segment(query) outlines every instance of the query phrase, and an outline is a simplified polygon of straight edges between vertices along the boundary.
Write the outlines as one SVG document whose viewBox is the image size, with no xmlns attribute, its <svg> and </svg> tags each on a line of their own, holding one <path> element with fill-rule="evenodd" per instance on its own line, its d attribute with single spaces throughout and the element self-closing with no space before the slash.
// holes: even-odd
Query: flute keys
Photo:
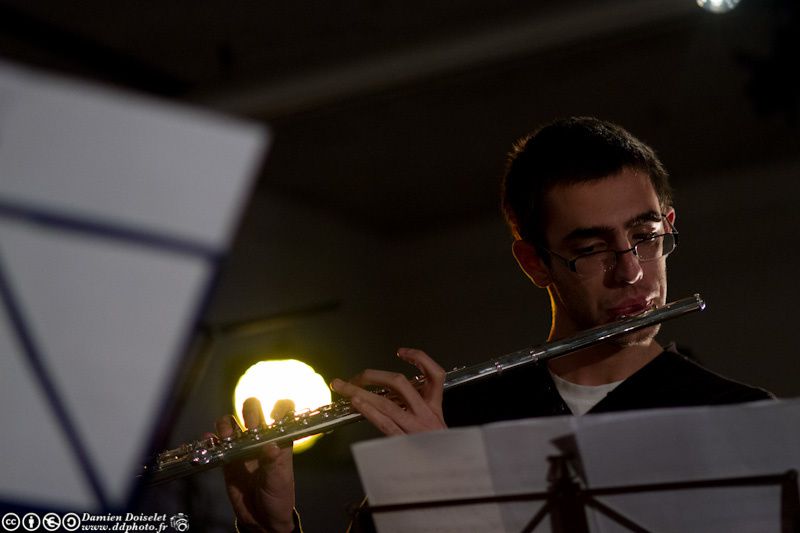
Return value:
<svg viewBox="0 0 800 533">
<path fill-rule="evenodd" d="M 198 464 L 200 465 L 207 464 L 211 461 L 212 457 L 210 451 L 207 449 L 203 448 L 194 451 L 191 455 L 191 462 L 194 464 Z"/>
</svg>

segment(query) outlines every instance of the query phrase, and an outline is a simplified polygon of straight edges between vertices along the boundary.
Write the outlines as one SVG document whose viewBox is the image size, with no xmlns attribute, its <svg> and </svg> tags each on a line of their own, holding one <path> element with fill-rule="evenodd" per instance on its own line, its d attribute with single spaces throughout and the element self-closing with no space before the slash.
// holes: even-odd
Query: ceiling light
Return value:
<svg viewBox="0 0 800 533">
<path fill-rule="evenodd" d="M 740 0 L 697 0 L 697 4 L 705 10 L 715 13 L 724 13 L 732 10 L 739 4 Z"/>
</svg>

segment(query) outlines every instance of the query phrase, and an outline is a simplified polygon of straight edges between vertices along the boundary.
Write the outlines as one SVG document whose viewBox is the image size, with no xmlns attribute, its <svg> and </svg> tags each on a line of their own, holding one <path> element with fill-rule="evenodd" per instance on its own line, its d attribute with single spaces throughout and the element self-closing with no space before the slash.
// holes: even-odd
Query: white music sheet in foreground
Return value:
<svg viewBox="0 0 800 533">
<path fill-rule="evenodd" d="M 379 439 L 354 444 L 353 451 L 360 476 L 371 506 L 375 506 L 542 492 L 546 490 L 547 456 L 559 454 L 559 450 L 551 441 L 572 433 L 575 417 L 559 417 L 498 423 L 483 427 L 461 428 L 437 432 Z M 432 532 L 518 532 L 530 521 L 543 504 L 540 500 L 499 504 L 490 503 L 379 513 L 374 516 L 376 527 L 381 533 Z M 549 523 L 545 521 L 537 528 L 537 532 L 550 533 Z"/>
<path fill-rule="evenodd" d="M 524 420 L 410 436 L 379 439 L 353 445 L 353 453 L 371 506 L 538 492 L 546 490 L 547 457 L 561 453 L 555 443 L 575 443 L 591 488 L 617 487 L 634 484 L 776 474 L 800 467 L 800 400 L 719 407 L 705 407 Z M 696 489 L 683 493 L 657 493 L 604 497 L 600 500 L 653 532 L 763 532 L 780 530 L 780 488 L 776 488 Z M 376 525 L 381 533 L 407 531 L 479 531 L 520 532 L 541 506 L 541 502 L 522 502 L 511 504 L 488 504 L 377 514 Z M 627 531 L 592 512 L 587 512 L 590 531 L 603 533 Z M 547 518 L 537 527 L 536 532 L 550 532 Z"/>
<path fill-rule="evenodd" d="M 168 395 L 187 340 L 219 258 L 229 246 L 235 225 L 269 141 L 263 126 L 71 80 L 0 62 L 0 270 L 12 296 L 0 299 L 0 426 L 6 428 L 0 458 L 0 503 L 80 511 L 124 507 L 134 485 L 148 441 Z M 34 338 L 33 351 L 21 341 L 23 328 Z"/>
<path fill-rule="evenodd" d="M 800 400 L 760 402 L 735 406 L 708 407 L 634 412 L 586 417 L 581 420 L 576 436 L 590 487 L 606 487 L 782 474 L 791 469 L 800 469 Z M 706 533 L 761 533 L 780 530 L 781 487 L 775 485 L 755 487 L 727 487 L 607 496 L 598 499 L 650 531 L 669 533 L 701 532 Z M 630 531 L 594 513 L 592 530 L 606 533 Z"/>
</svg>

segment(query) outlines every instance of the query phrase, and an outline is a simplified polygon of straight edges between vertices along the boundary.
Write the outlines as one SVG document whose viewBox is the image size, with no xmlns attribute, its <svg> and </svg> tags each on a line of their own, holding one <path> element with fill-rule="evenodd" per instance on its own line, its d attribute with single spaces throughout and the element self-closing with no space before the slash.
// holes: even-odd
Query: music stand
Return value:
<svg viewBox="0 0 800 533">
<path fill-rule="evenodd" d="M 800 504 L 797 485 L 797 423 L 800 419 L 800 399 L 734 405 L 633 411 L 578 417 L 557 417 L 510 421 L 482 426 L 372 440 L 352 445 L 364 489 L 369 497 L 378 527 L 393 531 L 419 527 L 468 528 L 476 524 L 485 530 L 532 531 L 548 517 L 555 530 L 586 532 L 588 520 L 593 529 L 645 531 L 641 524 L 658 524 L 676 531 L 699 530 L 722 531 L 748 523 L 753 531 L 782 527 L 785 532 L 800 527 Z"/>
<path fill-rule="evenodd" d="M 101 512 L 126 508 L 135 493 L 136 475 L 149 452 L 163 444 L 175 396 L 190 365 L 185 358 L 190 335 L 203 309 L 270 138 L 263 126 L 0 63 L 0 354 L 0 402 L 4 407 L 1 422 L 6 431 L 0 462 L 0 504 L 2 508 Z"/>
<path fill-rule="evenodd" d="M 589 533 L 590 529 L 586 514 L 586 506 L 590 507 L 634 533 L 653 533 L 617 511 L 597 500 L 594 496 L 614 495 L 658 491 L 686 490 L 717 487 L 779 485 L 781 489 L 781 533 L 791 533 L 800 531 L 800 496 L 798 492 L 798 475 L 796 470 L 790 470 L 782 474 L 715 479 L 669 483 L 656 483 L 631 486 L 587 489 L 579 483 L 573 465 L 574 457 L 569 455 L 549 456 L 548 491 L 542 492 L 475 498 L 467 498 L 375 506 L 365 505 L 362 512 L 374 514 L 430 508 L 528 501 L 545 501 L 544 505 L 536 512 L 520 533 L 531 533 L 550 515 L 551 532 L 558 533 Z"/>
</svg>

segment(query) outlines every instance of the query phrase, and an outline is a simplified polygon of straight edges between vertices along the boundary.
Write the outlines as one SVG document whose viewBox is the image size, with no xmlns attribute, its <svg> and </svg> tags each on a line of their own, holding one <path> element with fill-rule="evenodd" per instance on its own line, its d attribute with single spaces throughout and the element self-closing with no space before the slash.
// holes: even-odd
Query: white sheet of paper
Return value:
<svg viewBox="0 0 800 533">
<path fill-rule="evenodd" d="M 491 424 L 484 427 L 484 434 L 495 495 L 529 494 L 547 491 L 548 456 L 560 455 L 561 451 L 552 441 L 573 434 L 576 418 L 572 416 L 559 417 L 521 420 Z M 512 503 L 504 503 L 500 506 L 506 532 L 521 532 L 545 503 L 541 500 L 535 500 Z M 550 533 L 550 520 L 544 520 L 536 529 L 537 533 Z"/>
<path fill-rule="evenodd" d="M 371 506 L 492 496 L 492 484 L 481 428 L 468 428 L 373 440 L 355 444 L 352 451 Z M 421 532 L 502 531 L 503 526 L 499 511 L 495 505 L 484 505 L 449 507 L 381 513 L 374 516 L 376 526 L 381 533 L 405 533 L 409 531 Z"/>
<path fill-rule="evenodd" d="M 269 141 L 265 127 L 33 71 L 0 62 L 0 208 L 0 263 L 21 315 L 39 351 L 38 357 L 95 473 L 105 502 L 116 508 L 124 506 L 139 474 L 147 442 L 173 385 L 171 381 L 215 268 L 215 260 L 230 244 L 234 227 Z M 26 429 L 5 435 L 0 471 L 16 474 L 0 476 L 0 502 L 79 511 L 99 510 L 101 503 L 66 437 L 6 310 L 0 314 L 0 372 L 3 387 L 0 426 Z M 136 242 L 121 237 L 132 234 L 149 236 Z M 40 217 L 36 223 L 17 215 L 22 212 Z"/>
<path fill-rule="evenodd" d="M 212 264 L 196 258 L 170 254 L 114 242 L 60 233 L 6 221 L 0 228 L 4 265 L 32 333 L 38 342 L 44 364 L 49 369 L 67 410 L 100 475 L 105 490 L 114 501 L 123 503 L 158 415 L 158 409 L 165 403 L 177 357 L 212 271 Z M 18 488 L 25 481 L 21 479 L 14 482 Z"/>
<path fill-rule="evenodd" d="M 633 412 L 585 417 L 580 420 L 577 438 L 590 487 L 604 487 L 776 474 L 800 467 L 800 400 L 776 402 L 760 402 L 747 405 Z M 759 532 L 780 530 L 780 487 L 715 488 L 605 496 L 599 499 L 648 529 L 661 532 Z M 628 530 L 594 514 L 596 531 L 619 532 Z"/>
<path fill-rule="evenodd" d="M 267 141 L 266 129 L 260 125 L 42 73 L 0 62 L 0 198 L 34 206 L 186 239 L 215 248 L 226 248 L 238 217 L 240 208 L 250 189 L 253 175 L 261 161 Z"/>
<path fill-rule="evenodd" d="M 371 505 L 380 505 L 539 492 L 546 490 L 547 456 L 557 454 L 560 450 L 550 441 L 571 432 L 574 422 L 573 416 L 497 423 L 482 427 L 452 429 L 447 431 L 373 440 L 355 444 L 353 451 L 362 481 Z M 472 531 L 519 532 L 533 517 L 542 505 L 541 500 L 509 503 L 496 503 L 384 513 L 375 515 L 376 526 L 381 533 L 416 531 Z M 549 532 L 549 523 L 545 522 L 536 531 Z"/>
<path fill-rule="evenodd" d="M 10 326 L 6 310 L 0 305 L 0 392 L 1 420 L 4 428 L 1 464 L 3 473 L 0 477 L 0 501 L 18 502 L 43 501 L 53 502 L 69 508 L 88 509 L 97 505 L 94 496 L 82 473 L 76 457 L 64 439 L 50 406 L 42 395 L 35 379 L 25 361 L 17 355 L 19 348 Z M 37 457 L 34 463 L 30 457 Z"/>
<path fill-rule="evenodd" d="M 375 440 L 354 445 L 353 450 L 364 487 L 372 505 L 540 492 L 547 489 L 548 457 L 562 452 L 553 442 L 572 437 L 591 488 L 771 474 L 779 474 L 800 465 L 800 400 L 732 406 L 643 411 L 576 417 L 531 419 L 418 435 Z M 780 487 L 694 489 L 683 493 L 662 492 L 597 498 L 649 530 L 661 532 L 714 531 L 760 532 L 780 530 Z M 378 514 L 376 522 L 379 531 L 521 531 L 542 505 L 540 501 Z M 590 531 L 611 532 L 626 531 L 595 512 L 588 511 Z M 548 518 L 535 531 L 550 531 Z"/>
</svg>

